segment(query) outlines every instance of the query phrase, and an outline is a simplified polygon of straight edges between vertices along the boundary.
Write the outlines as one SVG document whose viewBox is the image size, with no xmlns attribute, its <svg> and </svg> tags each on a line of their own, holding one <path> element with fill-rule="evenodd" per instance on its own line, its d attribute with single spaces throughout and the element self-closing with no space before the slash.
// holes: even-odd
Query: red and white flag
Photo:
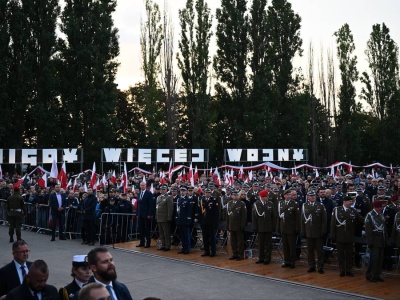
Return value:
<svg viewBox="0 0 400 300">
<path fill-rule="evenodd" d="M 243 164 L 240 168 L 238 175 L 238 179 L 241 180 L 245 179 L 244 178 Z"/>
<path fill-rule="evenodd" d="M 61 188 L 66 189 L 67 187 L 67 176 L 65 163 L 64 161 L 61 169 L 57 177 L 60 182 L 60 184 Z"/>
<path fill-rule="evenodd" d="M 390 175 L 394 174 L 393 173 L 393 168 L 391 163 L 390 165 Z M 0 172 L 1 170 L 1 165 L 0 167 Z"/>
<path fill-rule="evenodd" d="M 168 173 L 168 177 L 170 183 L 172 180 L 172 159 L 170 159 L 170 163 Z"/>
<path fill-rule="evenodd" d="M 198 182 L 198 178 L 199 178 L 197 166 L 196 165 L 193 177 L 193 179 L 195 183 Z"/>
<path fill-rule="evenodd" d="M 127 193 L 126 192 L 128 187 L 128 174 L 126 166 L 126 164 L 124 161 L 124 172 L 122 180 L 123 178 L 123 192 Z"/>
<path fill-rule="evenodd" d="M 93 164 L 91 179 L 90 181 L 90 185 L 94 190 L 95 188 L 97 177 L 96 170 L 95 161 Z"/>
<path fill-rule="evenodd" d="M 115 175 L 115 171 L 114 169 L 110 180 L 114 185 L 115 185 L 117 181 L 116 174 Z"/>
<path fill-rule="evenodd" d="M 13 187 L 16 188 L 20 188 L 20 187 L 23 183 L 25 180 L 27 175 L 26 174 L 16 182 Z"/>
<path fill-rule="evenodd" d="M 191 162 L 188 175 L 188 180 L 190 183 L 190 185 L 194 187 L 194 178 L 192 164 Z"/>
<path fill-rule="evenodd" d="M 72 183 L 72 181 L 70 178 L 67 184 L 67 190 L 70 186 L 74 185 Z"/>
<path fill-rule="evenodd" d="M 166 177 L 164 172 L 161 172 L 160 175 L 160 183 L 162 184 L 166 184 Z"/>
<path fill-rule="evenodd" d="M 44 175 L 38 179 L 38 185 L 42 188 L 44 189 L 47 188 L 47 175 L 45 172 Z"/>
<path fill-rule="evenodd" d="M 183 169 L 182 179 L 184 183 L 185 182 L 186 184 L 187 178 L 186 171 L 187 170 Z"/>
</svg>

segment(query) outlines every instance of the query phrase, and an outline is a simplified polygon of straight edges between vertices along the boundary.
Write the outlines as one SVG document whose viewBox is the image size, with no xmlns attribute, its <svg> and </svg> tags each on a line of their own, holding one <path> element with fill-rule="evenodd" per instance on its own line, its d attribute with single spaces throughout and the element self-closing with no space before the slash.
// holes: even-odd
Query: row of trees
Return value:
<svg viewBox="0 0 400 300">
<path fill-rule="evenodd" d="M 212 13 L 205 0 L 187 0 L 185 7 L 179 10 L 179 38 L 174 37 L 174 26 L 166 4 L 162 9 L 152 0 L 145 0 L 145 15 L 141 24 L 141 50 L 143 81 L 134 84 L 126 91 L 117 90 L 114 77 L 118 66 L 118 32 L 111 17 L 116 8 L 116 0 L 80 1 L 66 0 L 62 12 L 57 0 L 0 0 L 0 87 L 1 105 L 0 146 L 10 148 L 35 147 L 39 148 L 83 146 L 89 163 L 99 160 L 98 154 L 101 147 L 208 148 L 213 162 L 220 163 L 223 158 L 218 156 L 224 148 L 310 148 L 312 165 L 325 165 L 337 160 L 350 161 L 356 164 L 378 160 L 384 163 L 398 163 L 395 149 L 400 146 L 399 81 L 398 48 L 385 24 L 374 24 L 365 52 L 370 68 L 361 72 L 357 68 L 354 39 L 349 26 L 345 24 L 334 33 L 337 43 L 336 51 L 321 52 L 315 58 L 312 43 L 308 47 L 308 70 L 304 72 L 293 67 L 293 58 L 303 55 L 303 42 L 300 35 L 301 17 L 294 12 L 288 0 L 252 0 L 221 0 L 220 8 Z M 213 37 L 216 41 L 216 54 L 211 57 L 210 46 Z M 357 81 L 362 83 L 361 94 L 357 95 L 356 88 Z M 61 20 L 57 35 L 57 17 Z M 361 106 L 360 99 L 365 102 L 366 107 Z M 177 40 L 178 49 L 173 48 Z"/>
</svg>

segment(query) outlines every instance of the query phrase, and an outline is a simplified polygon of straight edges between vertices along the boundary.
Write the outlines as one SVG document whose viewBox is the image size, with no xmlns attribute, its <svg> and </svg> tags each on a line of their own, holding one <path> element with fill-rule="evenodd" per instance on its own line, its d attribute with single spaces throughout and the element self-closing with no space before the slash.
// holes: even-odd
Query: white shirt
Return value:
<svg viewBox="0 0 400 300">
<path fill-rule="evenodd" d="M 14 263 L 16 267 L 20 281 L 21 285 L 23 282 L 24 277 L 21 269 L 22 264 L 21 266 L 18 262 L 17 262 L 14 260 Z M 28 274 L 29 270 L 26 265 L 26 263 L 24 263 L 24 266 L 23 264 L 26 274 Z"/>
</svg>

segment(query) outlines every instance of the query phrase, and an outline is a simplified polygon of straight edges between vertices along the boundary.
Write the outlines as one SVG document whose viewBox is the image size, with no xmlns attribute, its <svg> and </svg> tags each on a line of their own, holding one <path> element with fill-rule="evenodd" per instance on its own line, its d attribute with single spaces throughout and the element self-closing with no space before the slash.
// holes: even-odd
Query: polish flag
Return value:
<svg viewBox="0 0 400 300">
<path fill-rule="evenodd" d="M 169 182 L 173 181 L 172 180 L 172 159 L 170 159 L 170 163 L 168 173 Z"/>
<path fill-rule="evenodd" d="M 238 179 L 243 180 L 244 178 L 243 164 L 240 168 L 238 175 Z"/>
<path fill-rule="evenodd" d="M 192 162 L 190 165 L 188 176 L 188 180 L 190 181 L 190 185 L 194 187 L 194 178 L 193 173 Z"/>
<path fill-rule="evenodd" d="M 72 180 L 70 179 L 67 184 L 67 190 L 68 188 L 68 187 L 72 186 Z"/>
<path fill-rule="evenodd" d="M 44 175 L 40 178 L 38 180 L 38 185 L 43 188 L 47 188 L 47 175 L 45 172 Z"/>
<path fill-rule="evenodd" d="M 390 175 L 394 174 L 393 173 L 393 168 L 391 163 L 390 165 Z M 1 165 L 0 167 L 0 172 L 1 170 Z"/>
<path fill-rule="evenodd" d="M 16 188 L 20 188 L 20 187 L 23 183 L 24 182 L 27 175 L 26 174 L 16 182 L 13 187 Z"/>
<path fill-rule="evenodd" d="M 115 171 L 114 169 L 110 180 L 114 185 L 115 185 L 117 181 L 116 174 L 115 175 Z"/>
<path fill-rule="evenodd" d="M 108 184 L 105 174 L 103 174 L 102 180 L 102 184 L 104 187 L 108 185 Z"/>
<path fill-rule="evenodd" d="M 184 183 L 185 182 L 186 184 L 187 178 L 187 177 L 185 169 L 183 169 L 182 179 Z"/>
<path fill-rule="evenodd" d="M 67 178 L 65 162 L 63 162 L 63 164 L 59 174 L 58 175 L 57 179 L 60 180 L 60 184 L 61 188 L 66 189 L 67 187 Z"/>
<path fill-rule="evenodd" d="M 199 177 L 198 172 L 197 166 L 196 165 L 193 177 L 193 181 L 196 183 L 197 182 Z"/>
<path fill-rule="evenodd" d="M 212 179 L 213 173 L 212 168 L 211 166 L 210 171 L 209 177 L 211 177 Z"/>
<path fill-rule="evenodd" d="M 50 177 L 53 178 L 58 178 L 58 171 L 57 164 L 54 158 L 53 160 L 52 166 L 51 168 Z"/>
<path fill-rule="evenodd" d="M 95 189 L 94 186 L 95 188 L 97 178 L 96 171 L 95 161 L 93 164 L 92 173 L 91 177 L 90 184 L 93 189 Z"/>
<path fill-rule="evenodd" d="M 166 184 L 166 177 L 164 172 L 161 172 L 160 177 L 160 183 L 162 184 Z"/>
<path fill-rule="evenodd" d="M 128 187 L 128 174 L 126 166 L 126 164 L 124 161 L 124 172 L 122 180 L 123 178 L 123 191 L 126 192 Z"/>
</svg>

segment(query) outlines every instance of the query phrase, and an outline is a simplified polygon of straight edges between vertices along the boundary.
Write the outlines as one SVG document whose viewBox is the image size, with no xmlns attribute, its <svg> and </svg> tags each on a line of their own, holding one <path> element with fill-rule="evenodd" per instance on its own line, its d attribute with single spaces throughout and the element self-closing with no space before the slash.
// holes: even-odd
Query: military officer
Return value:
<svg viewBox="0 0 400 300">
<path fill-rule="evenodd" d="M 207 256 L 214 257 L 216 253 L 216 231 L 218 227 L 219 219 L 219 201 L 211 196 L 211 191 L 208 187 L 206 190 L 205 188 L 205 193 L 204 197 L 200 199 L 199 204 L 199 214 L 200 222 L 202 230 L 204 246 L 204 253 L 200 256 Z"/>
<path fill-rule="evenodd" d="M 386 195 L 385 196 L 381 196 L 380 200 L 382 204 L 383 207 L 382 214 L 385 220 L 386 226 L 387 234 L 390 238 L 391 235 L 394 222 L 395 216 L 398 211 L 398 209 L 396 205 L 391 201 L 391 197 L 390 197 Z M 387 244 L 385 247 L 384 252 L 384 266 L 386 270 L 391 271 L 393 262 L 392 258 L 394 250 L 391 244 Z"/>
<path fill-rule="evenodd" d="M 366 274 L 366 280 L 373 282 L 384 281 L 380 276 L 382 269 L 383 260 L 384 256 L 384 248 L 386 244 L 387 240 L 387 233 L 385 221 L 382 212 L 383 208 L 383 204 L 378 197 L 373 204 L 373 210 L 369 212 L 365 218 L 365 229 L 368 247 L 370 251 L 370 260 Z"/>
<path fill-rule="evenodd" d="M 227 228 L 230 233 L 230 239 L 233 255 L 228 259 L 233 260 L 243 260 L 244 250 L 244 231 L 246 223 L 247 217 L 247 213 L 246 206 L 244 202 L 238 199 L 238 195 L 239 191 L 235 190 L 232 193 L 232 199 L 227 205 Z"/>
<path fill-rule="evenodd" d="M 194 193 L 194 188 L 193 186 L 189 186 L 187 196 L 190 202 L 190 204 L 192 208 L 192 219 L 193 221 L 190 226 L 190 232 L 191 234 L 188 242 L 189 244 L 189 249 L 197 243 L 197 231 L 195 227 L 195 223 L 197 220 L 198 205 L 199 197 L 198 193 Z"/>
<path fill-rule="evenodd" d="M 156 216 L 158 224 L 159 236 L 161 244 L 158 250 L 163 251 L 169 251 L 171 248 L 170 225 L 172 220 L 173 212 L 173 201 L 172 196 L 168 195 L 167 190 L 167 185 L 165 184 L 160 185 L 160 190 L 161 194 L 157 197 L 156 202 Z"/>
<path fill-rule="evenodd" d="M 323 240 L 326 234 L 326 228 L 327 218 L 325 206 L 321 203 L 316 201 L 316 195 L 314 191 L 309 191 L 307 194 L 308 201 L 303 205 L 301 216 L 301 230 L 302 236 L 306 236 L 308 257 L 309 268 L 307 272 L 316 272 L 315 250 L 317 252 L 318 268 L 318 273 L 323 274 L 324 263 Z"/>
<path fill-rule="evenodd" d="M 61 299 L 66 300 L 70 300 L 74 299 L 74 295 L 78 293 L 78 292 L 88 281 L 92 275 L 87 259 L 86 255 L 73 255 L 71 275 L 74 278 L 72 282 L 66 286 L 62 288 L 60 288 L 59 292 Z"/>
<path fill-rule="evenodd" d="M 253 205 L 252 214 L 252 223 L 254 231 L 258 238 L 259 244 L 259 258 L 256 262 L 257 265 L 263 263 L 266 265 L 271 262 L 272 242 L 272 234 L 275 230 L 276 224 L 276 215 L 273 203 L 268 200 L 268 190 L 261 190 L 259 194 L 260 199 L 256 201 Z"/>
<path fill-rule="evenodd" d="M 190 227 L 193 222 L 193 206 L 191 202 L 187 196 L 187 187 L 183 185 L 180 188 L 180 196 L 177 201 L 176 210 L 176 216 L 175 220 L 179 231 L 179 236 L 181 240 L 182 247 L 178 254 L 189 254 L 190 229 Z"/>
<path fill-rule="evenodd" d="M 278 214 L 279 218 L 278 225 L 278 231 L 281 235 L 284 255 L 284 262 L 281 267 L 286 267 L 295 268 L 296 252 L 296 241 L 297 237 L 300 232 L 300 215 L 299 208 L 297 203 L 291 199 L 291 189 L 289 189 L 284 191 L 284 200 L 280 201 L 278 205 Z"/>
<path fill-rule="evenodd" d="M 251 189 L 247 194 L 249 200 L 252 206 L 259 198 L 259 186 L 258 182 L 254 182 Z"/>
<path fill-rule="evenodd" d="M 268 188 L 268 185 L 269 185 L 270 189 L 270 190 L 268 193 L 268 201 L 270 201 L 272 202 L 274 206 L 275 214 L 277 217 L 278 213 L 278 202 L 282 199 L 278 198 L 280 197 L 279 190 L 278 188 L 274 187 L 273 188 L 271 184 L 265 184 Z"/>
<path fill-rule="evenodd" d="M 24 201 L 21 195 L 20 196 L 20 191 L 19 187 L 14 186 L 14 193 L 8 197 L 6 205 L 8 213 L 9 231 L 10 243 L 14 242 L 13 235 L 14 237 L 14 229 L 17 239 L 17 240 L 21 240 L 21 230 L 22 218 L 25 212 L 25 206 Z"/>
<path fill-rule="evenodd" d="M 400 211 L 398 212 L 397 212 L 395 216 L 391 234 L 391 239 L 392 243 L 396 248 L 400 248 Z"/>
<path fill-rule="evenodd" d="M 336 241 L 339 265 L 340 273 L 340 277 L 344 277 L 346 275 L 352 277 L 354 276 L 352 272 L 353 258 L 353 248 L 355 233 L 354 235 L 355 223 L 358 222 L 363 222 L 363 219 L 357 211 L 357 210 L 351 207 L 353 197 L 349 196 L 345 196 L 343 199 L 343 205 L 339 207 L 335 207 L 332 214 L 331 223 L 331 238 L 334 243 Z"/>
</svg>

